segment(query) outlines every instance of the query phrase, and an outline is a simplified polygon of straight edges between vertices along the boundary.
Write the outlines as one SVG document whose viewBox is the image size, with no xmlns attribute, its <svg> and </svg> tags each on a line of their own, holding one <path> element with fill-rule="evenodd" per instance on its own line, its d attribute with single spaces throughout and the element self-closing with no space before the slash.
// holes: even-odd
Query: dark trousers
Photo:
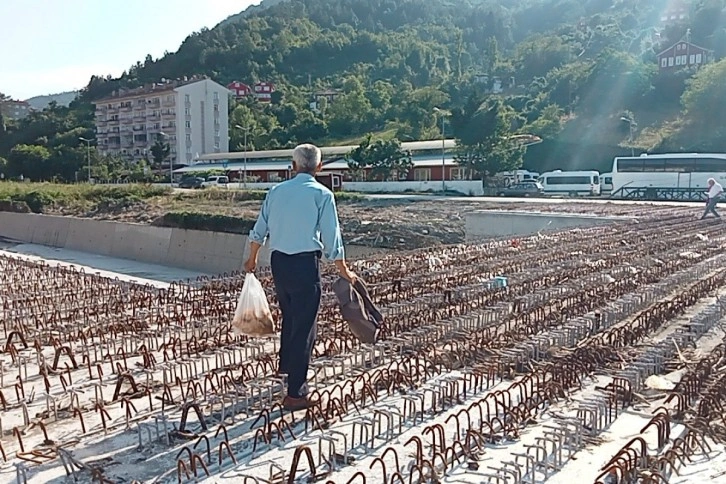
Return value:
<svg viewBox="0 0 726 484">
<path fill-rule="evenodd" d="M 290 255 L 276 251 L 271 254 L 271 267 L 277 296 L 283 319 L 282 323 L 280 353 L 280 373 L 288 373 L 288 395 L 293 398 L 301 398 L 308 394 L 307 374 L 317 333 L 316 319 L 321 299 L 321 284 L 319 266 L 320 253 L 312 252 Z"/>
<path fill-rule="evenodd" d="M 720 216 L 716 211 L 715 209 L 719 199 L 718 195 L 717 197 L 711 198 L 708 199 L 706 207 L 703 215 L 701 218 L 705 218 L 708 213 L 712 213 L 715 217 L 720 218 Z"/>
</svg>

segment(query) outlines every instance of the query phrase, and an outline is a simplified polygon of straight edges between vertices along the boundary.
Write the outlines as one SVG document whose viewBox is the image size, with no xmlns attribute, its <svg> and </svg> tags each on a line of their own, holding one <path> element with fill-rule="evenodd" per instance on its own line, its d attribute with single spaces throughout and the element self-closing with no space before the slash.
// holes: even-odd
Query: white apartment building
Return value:
<svg viewBox="0 0 726 484">
<path fill-rule="evenodd" d="M 122 90 L 113 93 L 110 97 L 96 101 L 96 122 L 97 144 L 100 154 L 119 156 L 131 161 L 146 159 L 153 161 L 151 148 L 158 139 L 163 139 L 170 147 L 169 157 L 174 165 L 189 165 L 197 155 L 229 151 L 228 104 L 230 92 L 223 86 L 207 78 L 185 79 L 176 81 L 162 80 L 162 82 L 131 90 Z"/>
</svg>

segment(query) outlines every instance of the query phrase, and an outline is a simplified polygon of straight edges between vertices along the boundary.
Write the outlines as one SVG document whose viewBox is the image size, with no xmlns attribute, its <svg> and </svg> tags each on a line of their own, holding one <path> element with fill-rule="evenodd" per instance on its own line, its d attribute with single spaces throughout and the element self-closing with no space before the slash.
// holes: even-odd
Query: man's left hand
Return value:
<svg viewBox="0 0 726 484">
<path fill-rule="evenodd" d="M 244 264 L 244 268 L 247 273 L 253 273 L 257 270 L 256 269 L 257 262 L 255 258 L 249 257 Z"/>
</svg>

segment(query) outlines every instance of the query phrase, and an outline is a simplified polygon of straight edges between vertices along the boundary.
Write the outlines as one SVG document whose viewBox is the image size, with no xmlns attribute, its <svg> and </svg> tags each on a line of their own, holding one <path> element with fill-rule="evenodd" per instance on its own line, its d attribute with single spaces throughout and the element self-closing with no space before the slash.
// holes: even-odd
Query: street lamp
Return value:
<svg viewBox="0 0 726 484">
<path fill-rule="evenodd" d="M 84 138 L 85 137 L 79 137 L 79 140 L 86 143 L 87 145 L 87 153 L 88 175 L 88 179 L 89 185 L 91 182 L 91 165 L 90 148 L 90 144 L 92 140 Z"/>
<path fill-rule="evenodd" d="M 161 132 L 160 130 L 159 135 L 162 139 L 162 152 L 161 150 L 162 157 L 161 161 L 163 165 L 164 157 L 164 151 L 163 140 L 169 136 L 169 135 L 162 131 Z M 173 164 L 171 158 L 169 158 L 170 164 L 170 187 L 173 187 Z"/>
<path fill-rule="evenodd" d="M 622 116 L 620 120 L 629 124 L 629 143 L 631 146 L 631 156 L 635 156 L 634 151 L 633 143 L 634 133 L 634 128 L 637 127 L 637 123 L 635 121 L 628 117 Z"/>
<path fill-rule="evenodd" d="M 246 189 L 247 187 L 246 183 L 247 175 L 247 138 L 249 130 L 249 127 L 244 127 L 240 125 L 235 125 L 235 129 L 239 129 L 244 131 L 244 154 L 243 177 L 243 188 Z"/>
<path fill-rule="evenodd" d="M 445 120 L 446 116 L 450 116 L 451 114 L 449 111 L 434 107 L 434 112 L 439 115 L 440 115 L 441 119 L 442 148 L 442 194 L 445 194 L 446 190 L 445 185 Z"/>
</svg>

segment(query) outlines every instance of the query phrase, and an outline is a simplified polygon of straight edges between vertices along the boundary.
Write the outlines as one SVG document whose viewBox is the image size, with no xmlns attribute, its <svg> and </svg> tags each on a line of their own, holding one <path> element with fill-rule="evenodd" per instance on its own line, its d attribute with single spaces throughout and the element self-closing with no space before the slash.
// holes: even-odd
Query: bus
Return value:
<svg viewBox="0 0 726 484">
<path fill-rule="evenodd" d="M 543 173 L 538 180 L 544 188 L 544 193 L 555 194 L 566 194 L 570 196 L 589 195 L 600 195 L 601 192 L 599 171 L 565 171 L 557 170 L 555 171 Z"/>
<path fill-rule="evenodd" d="M 674 153 L 664 154 L 644 154 L 637 157 L 618 157 L 614 159 L 612 172 L 613 180 L 613 194 L 624 187 L 633 188 L 664 188 L 683 189 L 706 188 L 708 179 L 713 178 L 723 184 L 726 179 L 726 154 L 704 153 L 700 154 Z"/>
</svg>

